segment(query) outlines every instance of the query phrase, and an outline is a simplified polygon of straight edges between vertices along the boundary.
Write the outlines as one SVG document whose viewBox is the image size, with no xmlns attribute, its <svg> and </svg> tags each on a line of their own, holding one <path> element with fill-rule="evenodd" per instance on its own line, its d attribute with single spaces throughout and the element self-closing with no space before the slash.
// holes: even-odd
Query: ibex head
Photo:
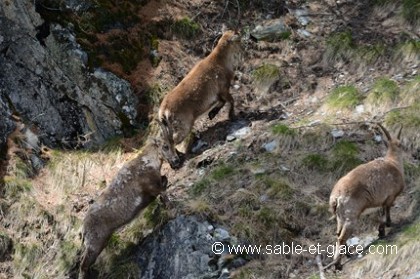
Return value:
<svg viewBox="0 0 420 279">
<path fill-rule="evenodd" d="M 161 155 L 170 165 L 172 169 L 176 169 L 180 167 L 182 162 L 181 161 L 176 150 L 175 145 L 173 139 L 173 131 L 171 127 L 168 123 L 167 119 L 164 117 L 160 120 L 162 121 L 156 120 L 160 127 L 159 145 Z"/>
</svg>

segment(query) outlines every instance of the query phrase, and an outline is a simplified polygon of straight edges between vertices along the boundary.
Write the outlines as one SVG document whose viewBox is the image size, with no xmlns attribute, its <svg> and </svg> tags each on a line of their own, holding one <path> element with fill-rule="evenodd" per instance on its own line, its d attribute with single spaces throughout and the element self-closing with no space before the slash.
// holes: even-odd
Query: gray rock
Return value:
<svg viewBox="0 0 420 279">
<path fill-rule="evenodd" d="M 232 135 L 228 135 L 226 138 L 226 140 L 229 142 L 233 142 L 231 141 L 237 140 L 235 139 L 237 138 Z"/>
<path fill-rule="evenodd" d="M 258 40 L 267 41 L 277 41 L 283 39 L 286 35 L 290 33 L 290 28 L 286 25 L 284 23 L 281 19 L 277 19 L 273 20 L 269 20 L 265 21 L 260 24 L 259 24 L 251 31 L 250 35 L 256 39 Z"/>
<path fill-rule="evenodd" d="M 331 135 L 335 138 L 340 138 L 344 136 L 344 131 L 342 130 L 337 129 L 333 129 L 331 132 Z"/>
<path fill-rule="evenodd" d="M 225 242 L 230 240 L 230 237 L 229 232 L 222 228 L 216 228 L 214 232 L 214 237 L 215 241 Z"/>
<path fill-rule="evenodd" d="M 2 151 L 5 146 L 7 140 L 7 136 L 15 129 L 15 125 L 11 118 L 10 119 L 11 112 L 8 107 L 3 101 L 5 98 L 3 100 L 4 93 L 2 89 L 0 87 L 0 152 Z"/>
<path fill-rule="evenodd" d="M 200 221 L 200 219 L 194 216 L 180 216 L 175 219 L 170 221 L 159 229 L 146 237 L 136 250 L 135 259 L 141 271 L 139 278 L 145 279 L 152 278 L 181 278 L 185 279 L 224 278 L 225 274 L 229 272 L 230 264 L 222 267 L 217 265 L 221 256 L 212 252 L 212 244 L 218 239 L 215 235 L 219 235 L 219 239 L 228 239 L 229 234 L 226 230 L 219 228 L 215 228 L 213 237 L 209 237 L 209 233 L 214 227 L 205 221 Z M 235 265 L 241 264 L 245 264 L 247 260 L 235 262 Z M 232 265 L 234 261 L 237 258 L 232 258 Z"/>
<path fill-rule="evenodd" d="M 92 146 L 102 143 L 107 139 L 122 134 L 137 125 L 136 121 L 137 115 L 136 106 L 138 102 L 132 91 L 129 83 L 108 72 L 98 69 L 94 73 L 90 73 L 87 68 L 87 55 L 76 41 L 74 34 L 67 29 L 55 24 L 50 24 L 50 34 L 44 38 L 37 36 L 37 29 L 43 22 L 39 15 L 35 11 L 32 1 L 0 1 L 0 29 L 3 35 L 0 44 L 0 103 L 5 104 L 8 110 L 13 111 L 21 117 L 24 123 L 37 129 L 41 141 L 49 146 L 80 147 L 81 138 L 90 138 L 82 142 L 84 146 Z M 67 0 L 65 5 L 76 10 L 84 10 L 85 1 Z"/>
<path fill-rule="evenodd" d="M 246 135 L 250 133 L 251 129 L 250 127 L 244 127 L 242 128 L 241 128 L 232 133 L 231 135 L 236 138 L 242 138 L 246 136 Z"/>
<path fill-rule="evenodd" d="M 275 151 L 278 147 L 279 146 L 279 142 L 277 140 L 273 140 L 273 141 L 266 143 L 261 147 L 265 150 L 265 151 L 270 152 L 270 153 Z"/>
</svg>

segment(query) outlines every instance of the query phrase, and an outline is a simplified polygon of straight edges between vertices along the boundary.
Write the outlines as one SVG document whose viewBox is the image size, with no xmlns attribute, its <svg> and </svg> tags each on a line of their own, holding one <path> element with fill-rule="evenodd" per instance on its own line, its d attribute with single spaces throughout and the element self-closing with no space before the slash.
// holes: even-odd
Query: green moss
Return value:
<svg viewBox="0 0 420 279">
<path fill-rule="evenodd" d="M 345 140 L 337 142 L 332 151 L 332 157 L 330 161 L 331 163 L 330 167 L 333 171 L 337 171 L 342 174 L 346 173 L 362 163 L 362 162 L 357 156 L 359 151 L 356 144 Z"/>
<path fill-rule="evenodd" d="M 62 270 L 69 270 L 72 266 L 76 260 L 77 256 L 77 253 L 80 247 L 73 242 L 73 241 L 64 240 L 60 243 L 59 256 L 60 260 L 59 263 Z"/>
<path fill-rule="evenodd" d="M 138 265 L 138 264 L 133 261 L 120 261 L 117 263 L 113 264 L 109 274 L 107 274 L 106 278 L 111 279 L 132 278 L 138 278 L 140 274 L 140 269 Z"/>
<path fill-rule="evenodd" d="M 410 107 L 403 109 L 398 110 L 394 110 L 388 113 L 385 118 L 385 122 L 387 126 L 402 125 L 406 128 L 416 128 L 420 127 L 420 113 L 419 115 L 420 107 L 420 103 L 416 103 L 418 104 L 414 104 Z"/>
<path fill-rule="evenodd" d="M 396 82 L 387 78 L 379 78 L 375 83 L 373 87 L 369 92 L 366 101 L 371 104 L 379 106 L 387 103 L 391 103 L 397 100 L 399 93 L 399 88 Z"/>
<path fill-rule="evenodd" d="M 14 247 L 14 253 L 13 258 L 14 266 L 17 271 L 24 276 L 28 271 L 33 270 L 39 260 L 42 256 L 44 252 L 41 243 L 26 243 L 24 244 L 20 243 L 16 243 Z M 32 277 L 27 277 L 30 278 Z"/>
<path fill-rule="evenodd" d="M 218 166 L 211 172 L 211 178 L 212 178 L 217 181 L 219 181 L 233 174 L 235 171 L 234 167 L 230 165 L 222 164 Z"/>
<path fill-rule="evenodd" d="M 279 135 L 294 136 L 297 134 L 296 130 L 287 126 L 288 125 L 280 124 L 276 124 L 271 127 L 271 130 L 274 135 Z"/>
<path fill-rule="evenodd" d="M 268 207 L 264 206 L 258 211 L 257 216 L 260 223 L 267 227 L 272 227 L 276 221 L 276 216 L 272 209 Z"/>
<path fill-rule="evenodd" d="M 353 109 L 360 101 L 361 100 L 361 96 L 358 90 L 353 86 L 349 85 L 350 86 L 342 86 L 335 89 L 333 91 L 328 97 L 327 102 L 326 100 L 327 104 L 330 108 L 341 109 Z"/>
<path fill-rule="evenodd" d="M 205 178 L 197 182 L 192 185 L 189 191 L 193 196 L 197 196 L 199 195 L 206 189 L 211 185 L 211 182 L 207 179 Z"/>
<path fill-rule="evenodd" d="M 356 46 L 353 41 L 352 35 L 350 31 L 343 32 L 337 32 L 328 37 L 326 42 L 327 46 L 326 53 L 328 58 L 333 60 L 338 59 L 342 59 L 347 60 L 351 58 L 354 50 Z"/>
<path fill-rule="evenodd" d="M 411 24 L 416 25 L 420 24 L 420 2 L 417 0 L 403 0 L 402 9 L 402 14 L 404 19 Z"/>
<path fill-rule="evenodd" d="M 276 65 L 270 64 L 263 64 L 253 71 L 252 74 L 253 79 L 258 83 L 263 83 L 266 81 L 276 79 L 278 78 L 280 74 L 280 70 L 279 69 Z"/>
<path fill-rule="evenodd" d="M 408 40 L 397 44 L 396 49 L 396 57 L 399 58 L 401 57 L 406 59 L 407 60 L 419 60 L 420 58 L 420 40 L 416 40 L 412 39 L 413 40 Z"/>
<path fill-rule="evenodd" d="M 153 228 L 163 223 L 168 220 L 168 213 L 167 211 L 158 199 L 155 199 L 153 202 L 148 205 L 144 212 L 143 216 L 145 220 L 148 227 Z"/>
<path fill-rule="evenodd" d="M 147 90 L 145 95 L 147 102 L 151 105 L 159 105 L 161 101 L 164 96 L 164 93 L 167 91 L 158 83 L 154 83 L 156 84 L 152 84 Z"/>
<path fill-rule="evenodd" d="M 309 154 L 305 156 L 302 161 L 303 165 L 310 169 L 320 171 L 327 171 L 329 162 L 327 158 L 322 154 Z"/>
<path fill-rule="evenodd" d="M 6 176 L 4 177 L 5 189 L 5 197 L 14 199 L 19 197 L 22 192 L 24 192 L 28 191 L 32 188 L 32 184 L 30 180 L 22 178 L 14 177 L 10 176 Z"/>
<path fill-rule="evenodd" d="M 189 18 L 185 17 L 180 20 L 175 21 L 171 27 L 172 32 L 177 35 L 185 39 L 192 39 L 196 37 L 199 34 L 200 30 L 200 24 L 196 23 Z"/>
<path fill-rule="evenodd" d="M 420 225 L 419 223 L 415 223 L 404 227 L 403 230 L 403 235 L 408 238 L 413 239 L 420 240 L 420 236 L 419 233 L 420 229 Z"/>
<path fill-rule="evenodd" d="M 264 177 L 262 180 L 265 185 L 269 187 L 268 191 L 270 195 L 274 197 L 285 198 L 289 198 L 293 195 L 294 191 L 289 184 L 284 178 L 278 178 Z"/>
<path fill-rule="evenodd" d="M 358 46 L 356 53 L 359 58 L 361 62 L 371 64 L 377 61 L 378 59 L 386 54 L 386 45 L 382 43 L 377 43 L 373 45 L 368 45 Z"/>
</svg>

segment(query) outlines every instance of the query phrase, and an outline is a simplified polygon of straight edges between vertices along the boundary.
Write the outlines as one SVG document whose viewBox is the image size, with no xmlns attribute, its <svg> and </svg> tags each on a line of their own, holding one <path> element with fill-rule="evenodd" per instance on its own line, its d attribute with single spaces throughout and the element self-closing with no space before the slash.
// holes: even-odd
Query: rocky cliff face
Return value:
<svg viewBox="0 0 420 279">
<path fill-rule="evenodd" d="M 226 230 L 220 227 L 215 227 L 206 221 L 200 221 L 200 219 L 194 216 L 180 216 L 175 219 L 170 221 L 159 230 L 154 232 L 144 239 L 137 249 L 136 260 L 141 271 L 141 278 L 145 279 L 154 278 L 182 278 L 186 279 L 207 278 L 229 278 L 230 271 L 235 268 L 245 264 L 246 260 L 240 257 L 231 257 L 228 252 L 228 249 L 221 249 L 230 245 L 236 245 L 237 241 L 234 237 L 230 236 Z M 216 243 L 220 246 L 214 246 L 214 251 L 211 246 Z"/>
<path fill-rule="evenodd" d="M 71 31 L 56 24 L 44 22 L 36 11 L 32 1 L 18 0 L 16 1 L 1 1 L 0 6 L 0 111 L 2 118 L 1 137 L 3 142 L 6 134 L 10 133 L 12 125 L 6 120 L 11 113 L 17 114 L 38 135 L 44 143 L 50 146 L 71 148 L 85 146 L 93 146 L 111 137 L 123 134 L 126 129 L 136 126 L 137 111 L 136 110 L 137 100 L 133 93 L 129 83 L 104 70 L 97 69 L 92 73 L 86 67 L 87 55 L 80 47 Z"/>
</svg>

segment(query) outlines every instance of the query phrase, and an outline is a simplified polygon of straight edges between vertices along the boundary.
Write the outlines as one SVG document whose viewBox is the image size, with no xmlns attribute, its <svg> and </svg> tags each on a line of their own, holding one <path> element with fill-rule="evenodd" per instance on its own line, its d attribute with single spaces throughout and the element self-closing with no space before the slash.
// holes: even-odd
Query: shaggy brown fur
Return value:
<svg viewBox="0 0 420 279">
<path fill-rule="evenodd" d="M 174 132 L 174 143 L 179 145 L 187 136 L 193 127 L 195 120 L 201 115 L 207 112 L 210 119 L 213 119 L 226 102 L 230 103 L 229 117 L 234 118 L 234 101 L 229 91 L 232 79 L 234 78 L 234 70 L 238 63 L 241 50 L 241 45 L 239 36 L 232 31 L 227 31 L 222 36 L 214 50 L 203 60 L 196 64 L 183 80 L 170 92 L 165 96 L 160 106 L 159 113 L 159 118 L 166 117 Z"/>
<path fill-rule="evenodd" d="M 166 189 L 167 182 L 166 177 L 161 177 L 160 171 L 163 159 L 169 161 L 172 167 L 177 167 L 180 161 L 176 152 L 170 139 L 172 138 L 171 132 L 164 127 L 162 123 L 162 136 L 158 138 L 151 138 L 139 156 L 125 164 L 111 183 L 91 206 L 86 214 L 83 225 L 83 239 L 84 249 L 80 266 L 79 279 L 88 278 L 89 268 L 96 260 L 114 231 L 129 222 L 137 216 L 139 212 L 152 202 L 158 195 Z"/>
<path fill-rule="evenodd" d="M 391 226 L 390 208 L 393 204 L 395 199 L 403 190 L 405 186 L 403 164 L 399 138 L 401 131 L 399 131 L 397 139 L 393 139 L 385 128 L 379 124 L 388 139 L 388 150 L 386 156 L 361 165 L 351 171 L 337 182 L 332 191 L 330 197 L 330 209 L 336 218 L 337 222 L 337 244 L 333 262 L 324 268 L 335 265 L 337 269 L 341 269 L 341 265 L 340 260 L 341 256 L 337 249 L 342 245 L 345 245 L 347 240 L 351 235 L 359 217 L 366 208 L 382 207 L 382 216 L 378 230 L 380 238 L 385 236 L 385 225 Z"/>
</svg>

